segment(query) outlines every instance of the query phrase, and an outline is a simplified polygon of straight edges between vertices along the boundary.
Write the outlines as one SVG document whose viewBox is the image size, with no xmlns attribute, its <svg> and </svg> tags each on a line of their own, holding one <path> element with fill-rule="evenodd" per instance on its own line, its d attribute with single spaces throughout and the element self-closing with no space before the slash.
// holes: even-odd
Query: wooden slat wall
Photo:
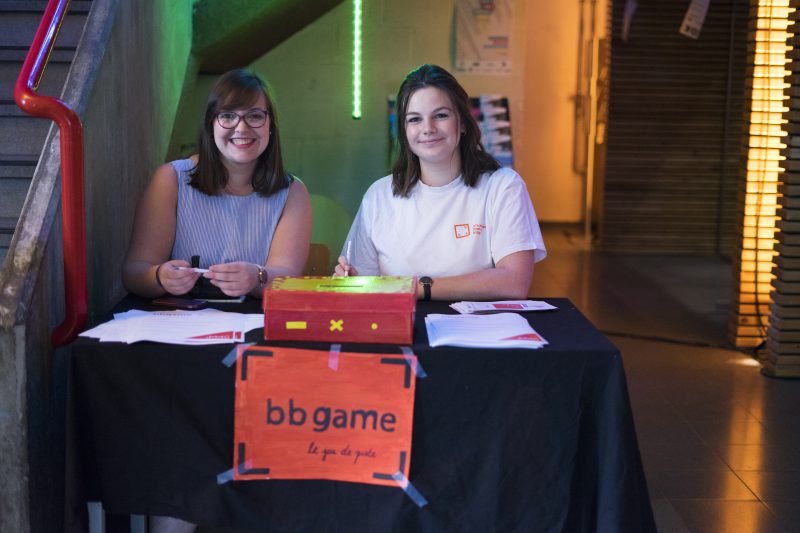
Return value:
<svg viewBox="0 0 800 533">
<path fill-rule="evenodd" d="M 769 323 L 766 349 L 761 358 L 764 372 L 769 375 L 784 377 L 800 377 L 800 82 L 800 11 L 800 0 L 789 0 L 790 8 L 795 10 L 789 16 L 787 45 L 791 48 L 790 57 L 786 66 L 788 73 L 784 79 L 788 86 L 784 93 L 786 108 L 782 118 L 787 122 L 781 128 L 789 134 L 782 140 L 786 146 L 780 153 L 785 159 L 779 165 L 785 170 L 778 174 L 778 230 L 775 236 L 778 242 L 775 248 L 778 254 L 774 259 L 772 286 L 769 309 Z"/>
<path fill-rule="evenodd" d="M 711 2 L 699 40 L 693 40 L 680 34 L 679 29 L 689 3 L 685 0 L 638 0 L 638 7 L 632 19 L 628 42 L 620 40 L 625 0 L 615 0 L 611 12 L 612 41 L 611 50 L 608 131 L 601 217 L 598 226 L 598 246 L 605 250 L 647 252 L 716 253 L 729 257 L 735 246 L 735 233 L 737 184 L 742 175 L 741 143 L 743 122 L 748 4 L 746 0 Z"/>
<path fill-rule="evenodd" d="M 732 289 L 729 324 L 729 340 L 737 347 L 760 347 L 767 337 L 768 321 L 772 322 L 771 286 L 776 247 L 775 230 L 781 223 L 776 213 L 781 167 L 781 148 L 785 142 L 785 125 L 781 123 L 786 109 L 784 98 L 789 0 L 749 0 L 747 35 L 746 111 L 743 119 L 747 128 L 742 135 L 743 177 L 739 184 L 736 231 L 737 245 L 732 263 Z"/>
</svg>

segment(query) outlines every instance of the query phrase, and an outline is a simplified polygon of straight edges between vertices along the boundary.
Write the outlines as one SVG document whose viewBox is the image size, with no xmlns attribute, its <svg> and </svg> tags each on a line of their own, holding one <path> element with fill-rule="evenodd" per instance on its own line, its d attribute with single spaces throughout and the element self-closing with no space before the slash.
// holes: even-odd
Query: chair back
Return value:
<svg viewBox="0 0 800 533">
<path fill-rule="evenodd" d="M 306 276 L 326 276 L 332 273 L 330 262 L 330 252 L 327 245 L 319 243 L 310 243 L 309 254 L 303 275 Z"/>
</svg>

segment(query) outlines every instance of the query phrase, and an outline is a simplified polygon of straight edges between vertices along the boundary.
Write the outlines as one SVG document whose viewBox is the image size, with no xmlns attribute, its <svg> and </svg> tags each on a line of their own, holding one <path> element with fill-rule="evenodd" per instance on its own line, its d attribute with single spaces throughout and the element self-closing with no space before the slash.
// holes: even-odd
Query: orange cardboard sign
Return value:
<svg viewBox="0 0 800 533">
<path fill-rule="evenodd" d="M 408 479 L 410 460 L 415 384 L 416 356 L 383 354 L 339 353 L 334 365 L 329 352 L 276 347 L 240 346 L 237 356 L 234 432 L 234 479 L 324 479 L 397 486 L 393 476 L 399 471 Z"/>
</svg>

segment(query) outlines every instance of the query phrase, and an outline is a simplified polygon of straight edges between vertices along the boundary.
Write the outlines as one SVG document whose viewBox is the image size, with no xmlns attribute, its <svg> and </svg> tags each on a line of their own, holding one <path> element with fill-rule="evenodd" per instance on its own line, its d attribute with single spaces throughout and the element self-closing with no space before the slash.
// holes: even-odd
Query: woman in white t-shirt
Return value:
<svg viewBox="0 0 800 533">
<path fill-rule="evenodd" d="M 420 278 L 417 293 L 419 299 L 524 299 L 528 295 L 535 263 L 547 255 L 533 207 L 524 182 L 516 172 L 499 164 L 482 146 L 479 127 L 470 110 L 468 95 L 455 78 L 443 68 L 425 64 L 408 73 L 398 92 L 397 107 L 399 149 L 392 174 L 377 181 L 366 192 L 335 270 L 335 275 L 412 275 Z"/>
</svg>

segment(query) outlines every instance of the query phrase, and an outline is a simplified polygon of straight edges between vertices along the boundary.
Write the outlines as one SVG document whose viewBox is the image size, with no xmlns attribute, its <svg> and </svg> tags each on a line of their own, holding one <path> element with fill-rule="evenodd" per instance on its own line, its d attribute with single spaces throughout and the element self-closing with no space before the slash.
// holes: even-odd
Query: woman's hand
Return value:
<svg viewBox="0 0 800 533">
<path fill-rule="evenodd" d="M 248 294 L 260 286 L 258 277 L 259 269 L 258 265 L 251 263 L 241 262 L 236 262 L 213 265 L 209 267 L 210 272 L 202 274 L 204 277 L 210 280 L 211 284 L 217 286 L 226 295 L 235 297 Z"/>
<path fill-rule="evenodd" d="M 163 263 L 157 267 L 157 282 L 169 293 L 175 295 L 181 295 L 187 293 L 192 289 L 200 275 L 189 269 L 180 269 L 177 267 L 190 267 L 189 263 L 183 260 L 172 260 Z"/>
<path fill-rule="evenodd" d="M 344 256 L 340 256 L 338 259 L 338 263 L 335 268 L 334 272 L 334 276 L 342 277 L 347 276 L 357 276 L 358 273 L 355 267 L 350 264 Z"/>
</svg>

